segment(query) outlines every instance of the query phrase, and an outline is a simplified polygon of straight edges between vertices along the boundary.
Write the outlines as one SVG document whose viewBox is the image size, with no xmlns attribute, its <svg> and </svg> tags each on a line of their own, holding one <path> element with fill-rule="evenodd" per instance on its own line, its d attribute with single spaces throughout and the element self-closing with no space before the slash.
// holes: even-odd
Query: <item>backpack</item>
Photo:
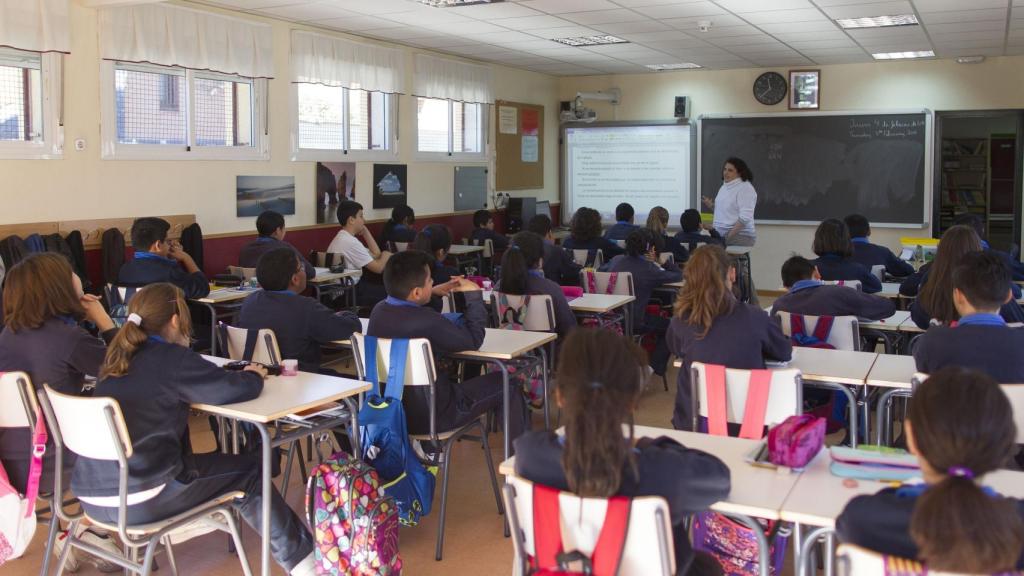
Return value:
<svg viewBox="0 0 1024 576">
<path fill-rule="evenodd" d="M 537 409 L 542 408 L 545 400 L 543 375 L 541 359 L 537 356 L 528 354 L 505 362 L 511 384 L 521 389 L 530 407 Z M 525 330 L 523 323 L 525 319 L 530 296 L 525 294 L 522 306 L 518 309 L 511 307 L 505 294 L 498 292 L 498 312 L 500 329 L 521 331 Z M 490 366 L 487 372 L 496 372 L 501 370 L 494 366 Z"/>
<path fill-rule="evenodd" d="M 0 244 L 0 256 L 4 261 L 7 268 L 11 268 L 22 260 L 26 256 L 30 253 L 25 243 L 20 236 L 14 235 L 9 235 Z"/>
<path fill-rule="evenodd" d="M 88 290 L 91 286 L 91 282 L 88 276 L 86 264 L 83 238 L 81 232 L 77 230 L 74 230 L 66 236 L 65 241 L 70 252 L 70 256 L 76 273 L 82 279 L 84 287 Z"/>
<path fill-rule="evenodd" d="M 203 238 L 201 228 L 198 223 L 192 223 L 183 229 L 180 240 L 183 250 L 192 257 L 200 271 L 204 269 L 204 261 Z"/>
<path fill-rule="evenodd" d="M 315 551 L 316 573 L 322 575 L 388 576 L 401 574 L 402 563 L 399 553 L 399 528 L 398 513 L 394 498 L 387 495 L 376 470 L 360 460 L 338 452 L 312 470 L 307 483 L 306 504 L 308 523 L 312 527 L 316 544 Z"/>
<path fill-rule="evenodd" d="M 409 341 L 405 339 L 392 339 L 386 389 L 382 395 L 378 378 L 377 355 L 377 337 L 365 336 L 364 362 L 366 373 L 364 378 L 372 386 L 359 413 L 359 421 L 363 460 L 372 465 L 385 483 L 384 491 L 395 499 L 400 522 L 404 525 L 415 526 L 422 517 L 430 513 L 436 479 L 415 456 L 407 430 L 407 424 L 402 403 L 405 368 Z"/>
<path fill-rule="evenodd" d="M 33 233 L 26 237 L 24 241 L 25 246 L 29 253 L 41 253 L 47 251 L 46 245 L 42 237 L 37 233 Z"/>
<path fill-rule="evenodd" d="M 119 272 L 125 261 L 125 240 L 123 235 L 119 229 L 115 228 L 111 228 L 103 231 L 101 243 L 103 281 L 108 284 L 115 284 L 118 282 Z"/>
<path fill-rule="evenodd" d="M 589 314 L 581 318 L 581 326 L 589 328 L 597 328 L 610 330 L 620 335 L 624 334 L 622 325 L 623 321 L 623 315 L 615 312 L 607 312 L 598 314 Z M 597 293 L 596 282 L 596 276 L 593 270 L 585 270 L 584 280 L 586 283 L 587 293 Z M 612 272 L 605 290 L 605 294 L 613 294 L 617 283 L 618 273 Z"/>
<path fill-rule="evenodd" d="M 109 314 L 115 326 L 119 328 L 123 326 L 129 315 L 128 308 L 128 304 L 130 300 L 139 289 L 138 287 L 130 286 L 124 286 L 125 292 L 123 298 L 117 285 L 112 284 L 107 286 L 105 293 Z"/>
<path fill-rule="evenodd" d="M 629 497 L 615 496 L 607 499 L 608 505 L 606 515 L 594 549 L 589 557 L 576 550 L 565 552 L 561 531 L 559 490 L 535 483 L 533 487 L 533 527 L 535 555 L 529 558 L 529 573 L 533 576 L 565 576 L 577 574 L 585 574 L 595 576 L 614 576 L 618 574 L 628 532 L 629 519 L 632 501 Z"/>
<path fill-rule="evenodd" d="M 835 347 L 827 342 L 831 332 L 834 321 L 834 317 L 830 316 L 819 316 L 817 323 L 812 334 L 808 335 L 807 332 L 804 316 L 797 314 L 790 314 L 791 339 L 794 346 L 814 348 L 831 349 L 835 349 Z"/>
<path fill-rule="evenodd" d="M 530 295 L 524 295 L 522 304 L 518 309 L 511 306 L 505 293 L 498 292 L 498 327 L 501 329 L 521 331 L 525 330 L 524 323 L 527 311 L 530 301 Z"/>
<path fill-rule="evenodd" d="M 0 462 L 0 565 L 21 557 L 32 540 L 36 529 L 35 508 L 47 439 L 47 434 L 44 421 L 37 407 L 36 412 L 36 423 L 32 441 L 32 455 L 26 487 L 26 493 L 22 496 L 13 487 L 6 472 Z"/>
</svg>

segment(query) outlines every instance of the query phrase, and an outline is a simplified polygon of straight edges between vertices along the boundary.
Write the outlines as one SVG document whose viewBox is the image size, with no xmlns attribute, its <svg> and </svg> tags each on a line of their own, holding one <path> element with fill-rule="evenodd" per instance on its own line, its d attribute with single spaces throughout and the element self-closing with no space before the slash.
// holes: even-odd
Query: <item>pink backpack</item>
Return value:
<svg viewBox="0 0 1024 576">
<path fill-rule="evenodd" d="M 613 331 L 620 335 L 624 334 L 622 325 L 623 319 L 623 315 L 612 312 L 608 312 L 599 314 L 589 314 L 581 318 L 580 324 L 584 327 L 605 329 Z M 586 283 L 588 293 L 597 293 L 596 282 L 596 275 L 593 270 L 586 270 L 584 280 Z M 618 274 L 614 272 L 609 276 L 609 281 L 606 287 L 605 294 L 613 294 L 617 283 Z"/>
<path fill-rule="evenodd" d="M 32 457 L 24 496 L 20 495 L 11 484 L 8 475 L 0 464 L 0 566 L 23 555 L 34 535 L 36 528 L 35 508 L 47 439 L 45 424 L 37 407 L 36 412 L 36 424 L 32 440 Z"/>
</svg>

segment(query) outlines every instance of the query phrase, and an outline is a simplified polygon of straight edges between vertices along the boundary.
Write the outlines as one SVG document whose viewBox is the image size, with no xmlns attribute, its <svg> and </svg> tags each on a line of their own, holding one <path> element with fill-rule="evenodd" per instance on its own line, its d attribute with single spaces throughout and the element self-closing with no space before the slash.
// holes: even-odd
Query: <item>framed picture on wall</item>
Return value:
<svg viewBox="0 0 1024 576">
<path fill-rule="evenodd" d="M 374 209 L 390 208 L 407 203 L 407 192 L 408 188 L 407 175 L 407 166 L 403 164 L 373 164 L 373 200 L 372 205 Z"/>
<path fill-rule="evenodd" d="M 343 200 L 355 200 L 355 184 L 356 164 L 351 162 L 316 162 L 316 181 L 315 189 L 317 214 L 316 223 L 333 223 L 338 203 Z"/>
<path fill-rule="evenodd" d="M 790 94 L 789 99 L 789 110 L 818 110 L 820 106 L 820 70 L 790 70 L 789 75 Z"/>
</svg>

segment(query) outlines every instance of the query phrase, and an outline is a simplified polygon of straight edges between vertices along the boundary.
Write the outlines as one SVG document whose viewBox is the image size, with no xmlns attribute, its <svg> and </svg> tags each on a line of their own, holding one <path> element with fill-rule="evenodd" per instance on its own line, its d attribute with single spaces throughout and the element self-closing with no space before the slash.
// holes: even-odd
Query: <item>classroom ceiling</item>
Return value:
<svg viewBox="0 0 1024 576">
<path fill-rule="evenodd" d="M 515 0 L 448 8 L 429 7 L 418 0 L 201 0 L 209 4 L 491 62 L 559 76 L 652 72 L 645 65 L 691 62 L 708 69 L 823 65 L 874 61 L 872 53 L 934 50 L 936 57 L 1024 55 L 1024 0 Z M 841 29 L 834 19 L 915 14 L 920 25 L 882 28 Z M 629 43 L 579 47 L 562 45 L 551 39 L 611 34 Z M 711 22 L 709 31 L 699 31 L 701 21 Z"/>
</svg>

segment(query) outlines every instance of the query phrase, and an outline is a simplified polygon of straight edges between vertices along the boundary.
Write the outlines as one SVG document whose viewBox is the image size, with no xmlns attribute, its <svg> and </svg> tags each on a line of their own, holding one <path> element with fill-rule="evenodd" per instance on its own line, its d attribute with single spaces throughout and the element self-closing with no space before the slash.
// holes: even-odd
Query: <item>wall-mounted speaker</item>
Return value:
<svg viewBox="0 0 1024 576">
<path fill-rule="evenodd" d="M 675 96 L 674 111 L 674 117 L 680 119 L 688 119 L 690 115 L 690 99 L 685 96 Z"/>
</svg>

